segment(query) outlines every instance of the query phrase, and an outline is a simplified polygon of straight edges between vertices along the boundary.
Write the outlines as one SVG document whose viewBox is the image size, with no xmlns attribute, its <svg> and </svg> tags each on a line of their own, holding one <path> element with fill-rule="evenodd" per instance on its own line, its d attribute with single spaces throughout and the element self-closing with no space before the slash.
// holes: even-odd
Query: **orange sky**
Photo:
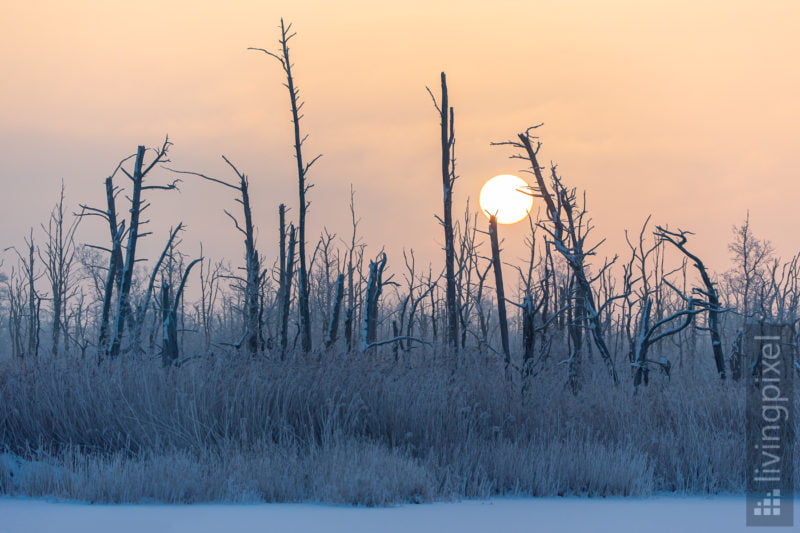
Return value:
<svg viewBox="0 0 800 533">
<path fill-rule="evenodd" d="M 306 100 L 304 129 L 310 134 L 307 152 L 325 154 L 313 171 L 309 236 L 317 235 L 324 225 L 343 236 L 349 231 L 348 184 L 355 184 L 363 234 L 373 256 L 384 243 L 398 259 L 401 247 L 414 247 L 423 258 L 440 261 L 441 231 L 432 216 L 441 210 L 441 184 L 438 172 L 438 120 L 424 86 L 437 86 L 439 71 L 446 70 L 456 113 L 458 172 L 456 212 L 463 210 L 467 195 L 476 200 L 481 183 L 495 174 L 516 172 L 520 166 L 504 148 L 491 148 L 488 142 L 509 139 L 529 125 L 543 121 L 543 162 L 555 160 L 567 183 L 586 189 L 597 232 L 608 237 L 605 253 L 621 251 L 624 228 L 637 228 L 649 213 L 655 222 L 696 231 L 692 244 L 717 271 L 726 269 L 730 226 L 741 221 L 749 207 L 756 233 L 771 239 L 784 255 L 798 250 L 797 126 L 800 122 L 800 74 L 798 68 L 800 4 L 793 1 L 595 1 L 399 2 L 142 1 L 134 3 L 111 1 L 30 1 L 4 5 L 0 31 L 0 138 L 1 144 L 0 247 L 19 243 L 25 229 L 44 220 L 64 178 L 69 202 L 103 205 L 102 179 L 139 144 L 157 145 L 167 132 L 175 143 L 172 166 L 229 178 L 218 155 L 225 154 L 251 177 L 262 248 L 273 255 L 278 202 L 296 205 L 287 96 L 277 63 L 246 47 L 275 47 L 280 16 L 294 22 L 298 34 L 293 49 L 298 83 Z M 170 226 L 182 220 L 190 227 L 184 238 L 187 253 L 197 253 L 201 239 L 211 255 L 239 260 L 242 245 L 221 209 L 236 207 L 226 191 L 208 183 L 186 181 L 180 194 L 152 194 L 151 248 L 161 247 Z M 507 254 L 521 256 L 522 226 L 505 229 Z M 86 221 L 81 238 L 103 242 L 105 227 L 97 221 Z"/>
</svg>

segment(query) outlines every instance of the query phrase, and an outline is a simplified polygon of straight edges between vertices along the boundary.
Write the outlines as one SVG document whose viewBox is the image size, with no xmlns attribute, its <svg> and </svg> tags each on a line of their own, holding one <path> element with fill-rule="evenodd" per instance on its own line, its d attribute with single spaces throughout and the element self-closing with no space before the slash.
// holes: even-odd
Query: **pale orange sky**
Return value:
<svg viewBox="0 0 800 533">
<path fill-rule="evenodd" d="M 717 271 L 727 268 L 729 229 L 750 210 L 754 228 L 786 255 L 799 249 L 795 226 L 800 222 L 796 127 L 800 122 L 800 76 L 798 69 L 800 2 L 592 1 L 405 2 L 380 5 L 376 2 L 164 1 L 34 1 L 4 4 L 0 30 L 0 139 L 1 143 L 0 248 L 19 243 L 27 228 L 45 220 L 63 177 L 70 204 L 104 205 L 103 178 L 139 144 L 157 145 L 168 132 L 173 141 L 172 166 L 230 178 L 219 157 L 224 153 L 251 177 L 261 248 L 273 257 L 278 203 L 296 206 L 288 100 L 278 63 L 246 47 L 275 47 L 280 16 L 293 22 L 298 33 L 293 48 L 297 79 L 306 103 L 307 154 L 325 153 L 311 174 L 310 247 L 323 225 L 343 236 L 349 232 L 348 184 L 355 184 L 362 231 L 372 256 L 384 244 L 398 260 L 401 248 L 415 247 L 420 257 L 440 263 L 441 230 L 432 216 L 441 211 L 441 182 L 438 173 L 438 120 L 424 86 L 438 87 L 439 71 L 446 70 L 456 114 L 458 170 L 456 213 L 462 212 L 467 195 L 476 200 L 481 183 L 495 174 L 516 172 L 521 166 L 489 142 L 508 139 L 532 123 L 544 122 L 542 162 L 557 161 L 567 183 L 586 190 L 597 233 L 609 238 L 602 251 L 610 255 L 622 249 L 624 228 L 637 229 L 649 213 L 655 222 L 696 231 L 692 245 Z M 207 183 L 186 181 L 180 194 L 152 194 L 150 249 L 161 247 L 169 227 L 181 220 L 190 226 L 184 237 L 186 253 L 197 253 L 201 239 L 212 257 L 226 256 L 238 265 L 242 245 L 221 209 L 236 207 L 227 191 Z M 522 226 L 505 229 L 507 254 L 521 256 Z M 105 242 L 105 226 L 89 220 L 81 230 L 82 240 Z"/>
</svg>

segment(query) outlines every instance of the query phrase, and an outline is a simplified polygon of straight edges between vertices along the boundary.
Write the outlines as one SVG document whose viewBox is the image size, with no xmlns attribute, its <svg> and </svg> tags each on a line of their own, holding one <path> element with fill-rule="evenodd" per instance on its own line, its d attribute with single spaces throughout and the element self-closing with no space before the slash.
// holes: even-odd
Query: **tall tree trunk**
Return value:
<svg viewBox="0 0 800 533">
<path fill-rule="evenodd" d="M 708 318 L 708 329 L 710 333 L 712 349 L 716 368 L 721 379 L 725 379 L 726 371 L 722 344 L 721 329 L 719 321 L 719 316 L 721 312 L 721 307 L 718 294 L 705 266 L 699 257 L 689 252 L 685 246 L 688 232 L 682 231 L 670 231 L 660 226 L 657 226 L 656 236 L 671 243 L 693 262 L 703 281 L 704 289 L 697 289 L 706 299 Z"/>
<path fill-rule="evenodd" d="M 336 280 L 334 300 L 332 307 L 331 317 L 328 328 L 326 338 L 326 347 L 329 348 L 336 343 L 338 336 L 338 328 L 339 320 L 344 294 L 344 273 L 339 273 Z"/>
<path fill-rule="evenodd" d="M 441 167 L 443 198 L 443 217 L 439 219 L 444 231 L 445 252 L 446 307 L 448 331 L 447 337 L 449 346 L 456 351 L 459 347 L 459 316 L 456 298 L 455 257 L 454 235 L 452 215 L 452 206 L 453 188 L 455 179 L 454 168 L 454 110 L 449 105 L 449 99 L 446 81 L 446 74 L 441 72 L 441 102 L 437 105 L 434 97 L 434 103 L 440 115 L 441 137 Z"/>
<path fill-rule="evenodd" d="M 547 215 L 552 225 L 551 234 L 555 247 L 567 262 L 574 280 L 576 301 L 580 302 L 581 308 L 577 318 L 585 323 L 589 327 L 594 343 L 601 355 L 615 384 L 619 381 L 612 357 L 605 341 L 599 314 L 590 282 L 586 272 L 585 257 L 594 251 L 585 249 L 584 242 L 590 226 L 582 221 L 585 211 L 573 213 L 577 206 L 574 191 L 567 190 L 557 175 L 555 166 L 551 167 L 552 180 L 555 190 L 551 192 L 545 182 L 538 161 L 538 143 L 536 148 L 532 146 L 530 131 L 536 128 L 530 128 L 523 133 L 518 134 L 519 142 L 498 143 L 509 144 L 524 150 L 524 158 L 528 160 L 536 180 L 536 186 L 531 194 L 544 199 L 547 210 Z"/>
<path fill-rule="evenodd" d="M 530 294 L 526 294 L 523 299 L 522 308 L 523 342 L 522 374 L 523 384 L 526 388 L 528 379 L 533 374 L 533 369 L 535 346 L 535 318 L 537 313 L 537 309 Z"/>
<path fill-rule="evenodd" d="M 372 344 L 376 342 L 377 336 L 379 300 L 383 284 L 382 277 L 388 256 L 384 253 L 375 261 L 370 261 L 369 268 L 369 274 L 364 303 L 364 308 L 362 322 L 362 330 L 361 351 L 364 352 L 369 349 Z"/>
<path fill-rule="evenodd" d="M 299 285 L 298 298 L 298 304 L 300 316 L 300 332 L 303 351 L 307 353 L 312 350 L 311 331 L 311 318 L 309 304 L 309 284 L 306 251 L 306 220 L 309 203 L 306 198 L 306 194 L 311 187 L 306 178 L 308 172 L 311 167 L 321 156 L 316 156 L 306 163 L 303 156 L 302 148 L 306 138 L 301 133 L 300 122 L 303 117 L 300 111 L 304 104 L 299 97 L 299 91 L 295 84 L 290 55 L 289 41 L 297 34 L 291 32 L 292 24 L 286 25 L 281 18 L 281 36 L 279 40 L 281 50 L 277 54 L 261 48 L 250 48 L 267 54 L 281 62 L 287 80 L 285 85 L 289 91 L 294 139 L 294 145 L 298 182 L 298 255 L 299 259 L 298 280 Z"/>
<path fill-rule="evenodd" d="M 131 199 L 129 230 L 124 266 L 122 272 L 122 280 L 117 300 L 117 306 L 112 343 L 109 349 L 109 356 L 113 358 L 119 355 L 125 322 L 130 311 L 130 294 L 136 257 L 136 247 L 138 239 L 139 224 L 142 202 L 141 198 L 143 178 L 143 163 L 145 151 L 145 147 L 140 145 L 137 149 L 133 173 L 131 177 L 133 184 Z"/>
<path fill-rule="evenodd" d="M 171 287 L 168 282 L 164 280 L 161 287 L 162 334 L 162 365 L 165 367 L 172 365 L 178 357 L 177 319 L 173 308 L 171 293 Z"/>
<path fill-rule="evenodd" d="M 178 308 L 182 301 L 185 286 L 191 271 L 196 264 L 202 261 L 202 257 L 192 261 L 186 268 L 182 276 L 178 289 L 173 298 L 171 294 L 171 285 L 165 278 L 162 282 L 161 294 L 162 328 L 162 362 L 163 366 L 170 366 L 176 362 L 180 354 L 178 338 Z"/>
<path fill-rule="evenodd" d="M 507 375 L 510 369 L 510 356 L 509 339 L 505 297 L 498 235 L 497 220 L 495 215 L 489 215 L 489 232 L 491 244 L 493 271 L 494 269 L 497 301 L 498 316 L 502 347 L 504 355 L 504 361 Z"/>
<path fill-rule="evenodd" d="M 286 208 L 285 204 L 281 203 L 278 210 L 279 212 L 279 269 L 277 299 L 277 303 L 280 314 L 280 324 L 283 324 L 284 319 L 283 306 L 284 295 L 291 290 L 291 286 L 287 286 L 287 270 L 286 257 L 287 253 L 286 246 L 286 222 L 285 220 Z M 280 333 L 279 344 L 282 350 L 285 344 L 283 337 Z M 282 328 L 279 329 L 282 333 Z"/>
<path fill-rule="evenodd" d="M 246 343 L 250 355 L 254 356 L 259 350 L 260 327 L 259 314 L 259 296 L 261 277 L 259 256 L 256 248 L 251 206 L 249 195 L 249 183 L 245 176 L 240 174 L 240 182 L 241 202 L 243 206 L 245 226 L 246 272 L 245 303 L 246 311 L 245 315 Z"/>
<path fill-rule="evenodd" d="M 288 329 L 292 295 L 291 293 L 292 281 L 294 273 L 296 240 L 296 230 L 293 224 L 290 224 L 288 231 L 289 239 L 286 256 L 285 289 L 282 294 L 281 309 L 281 331 L 280 335 L 281 351 L 281 357 L 284 358 L 288 347 Z"/>
<path fill-rule="evenodd" d="M 27 341 L 27 356 L 38 357 L 40 337 L 40 311 L 41 299 L 38 294 L 35 287 L 36 276 L 35 271 L 35 245 L 33 237 L 33 231 L 31 228 L 30 238 L 27 243 L 28 247 L 28 263 L 23 265 L 26 271 L 26 275 L 28 288 L 28 318 Z"/>
<path fill-rule="evenodd" d="M 243 317 L 245 333 L 241 343 L 245 345 L 251 357 L 263 348 L 260 314 L 261 314 L 260 299 L 261 288 L 264 276 L 261 270 L 261 266 L 256 244 L 251 202 L 249 194 L 249 181 L 247 176 L 243 173 L 227 158 L 223 154 L 222 158 L 238 177 L 238 185 L 196 172 L 173 170 L 171 171 L 178 174 L 193 175 L 224 186 L 237 191 L 241 197 L 235 200 L 241 204 L 244 218 L 243 227 L 239 224 L 239 220 L 226 210 L 224 212 L 233 222 L 236 229 L 244 236 L 245 254 L 244 302 Z"/>
<path fill-rule="evenodd" d="M 97 349 L 98 353 L 98 359 L 102 360 L 108 349 L 109 323 L 112 305 L 114 288 L 120 291 L 122 279 L 121 272 L 123 263 L 122 248 L 122 240 L 125 230 L 125 223 L 119 224 L 117 218 L 115 195 L 115 189 L 113 183 L 113 176 L 108 176 L 105 181 L 107 206 L 105 214 L 108 222 L 112 244 L 107 275 L 103 292 L 103 297 Z"/>
</svg>

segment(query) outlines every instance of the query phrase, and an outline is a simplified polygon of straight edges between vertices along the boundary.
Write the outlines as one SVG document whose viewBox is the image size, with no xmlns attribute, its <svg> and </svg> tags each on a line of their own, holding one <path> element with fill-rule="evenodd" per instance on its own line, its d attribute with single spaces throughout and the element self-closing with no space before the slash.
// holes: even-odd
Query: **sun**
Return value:
<svg viewBox="0 0 800 533">
<path fill-rule="evenodd" d="M 533 207 L 533 196 L 522 191 L 529 191 L 527 182 L 517 176 L 504 174 L 493 177 L 484 184 L 480 192 L 479 203 L 482 210 L 486 216 L 495 215 L 499 224 L 512 224 L 520 221 L 526 217 Z"/>
</svg>

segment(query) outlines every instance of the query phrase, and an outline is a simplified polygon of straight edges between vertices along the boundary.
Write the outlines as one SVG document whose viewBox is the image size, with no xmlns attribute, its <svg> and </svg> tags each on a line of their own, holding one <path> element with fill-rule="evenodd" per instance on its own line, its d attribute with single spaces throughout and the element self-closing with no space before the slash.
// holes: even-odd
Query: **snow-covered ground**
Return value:
<svg viewBox="0 0 800 533">
<path fill-rule="evenodd" d="M 0 533 L 109 533 L 159 533 L 338 532 L 408 532 L 423 533 L 456 532 L 460 533 L 487 532 L 511 533 L 518 532 L 557 532 L 573 533 L 591 532 L 635 533 L 748 532 L 764 528 L 745 528 L 745 498 L 736 496 L 704 497 L 681 497 L 664 496 L 645 499 L 580 499 L 576 498 L 548 499 L 518 498 L 400 506 L 389 508 L 360 508 L 307 504 L 208 505 L 95 505 L 24 499 L 0 498 Z"/>
</svg>

